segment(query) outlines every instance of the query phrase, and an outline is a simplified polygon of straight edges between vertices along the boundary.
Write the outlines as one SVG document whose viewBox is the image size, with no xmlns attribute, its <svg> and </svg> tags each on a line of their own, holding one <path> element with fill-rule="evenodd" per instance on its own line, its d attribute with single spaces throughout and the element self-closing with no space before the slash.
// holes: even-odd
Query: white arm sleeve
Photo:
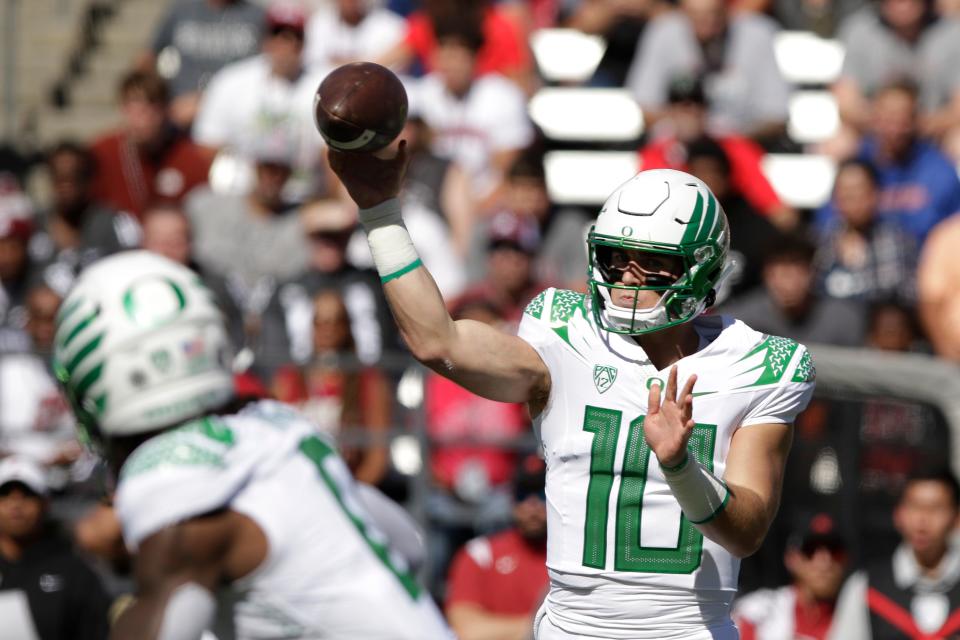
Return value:
<svg viewBox="0 0 960 640">
<path fill-rule="evenodd" d="M 866 573 L 858 572 L 849 577 L 841 590 L 829 632 L 827 636 L 828 640 L 870 640 L 871 631 L 867 601 L 868 582 Z"/>
<path fill-rule="evenodd" d="M 166 606 L 158 635 L 156 640 L 201 640 L 205 632 L 213 625 L 216 611 L 216 602 L 210 591 L 194 583 L 186 583 L 176 588 L 170 596 Z"/>
<path fill-rule="evenodd" d="M 399 505 L 386 496 L 376 488 L 370 485 L 357 482 L 357 495 L 376 525 L 388 538 L 392 547 L 405 557 L 413 571 L 417 571 L 424 561 L 426 557 L 425 545 L 423 535 L 410 515 Z"/>
</svg>

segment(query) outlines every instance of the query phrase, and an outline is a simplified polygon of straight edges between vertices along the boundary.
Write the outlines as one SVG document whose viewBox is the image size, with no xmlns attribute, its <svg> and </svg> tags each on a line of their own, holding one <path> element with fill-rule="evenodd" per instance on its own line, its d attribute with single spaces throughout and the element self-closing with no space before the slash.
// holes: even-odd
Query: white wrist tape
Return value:
<svg viewBox="0 0 960 640">
<path fill-rule="evenodd" d="M 200 640 L 204 633 L 211 628 L 215 620 L 216 608 L 216 602 L 212 593 L 205 588 L 193 583 L 185 583 L 176 588 L 168 599 L 156 640 Z"/>
<path fill-rule="evenodd" d="M 683 463 L 673 469 L 660 466 L 667 483 L 678 502 L 684 514 L 694 524 L 704 524 L 716 518 L 724 509 L 731 493 L 724 483 L 688 454 Z"/>
<path fill-rule="evenodd" d="M 401 216 L 401 207 L 398 199 L 393 198 L 368 209 L 360 209 L 358 218 L 366 231 L 368 241 L 375 265 L 383 283 L 399 277 L 418 267 L 422 264 Z"/>
</svg>

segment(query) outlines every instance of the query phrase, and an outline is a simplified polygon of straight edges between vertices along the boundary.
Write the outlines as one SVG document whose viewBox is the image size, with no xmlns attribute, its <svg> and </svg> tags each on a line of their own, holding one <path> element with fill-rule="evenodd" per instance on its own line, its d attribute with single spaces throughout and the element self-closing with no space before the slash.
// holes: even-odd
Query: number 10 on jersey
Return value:
<svg viewBox="0 0 960 640">
<path fill-rule="evenodd" d="M 695 571 L 701 564 L 703 536 L 682 513 L 676 547 L 645 547 L 640 544 L 643 498 L 652 452 L 644 437 L 643 429 L 644 415 L 630 421 L 623 461 L 615 515 L 615 547 L 614 570 L 619 571 L 686 574 Z M 590 478 L 587 493 L 584 535 L 583 566 L 605 570 L 610 497 L 613 486 L 616 451 L 622 419 L 621 411 L 587 405 L 582 429 L 594 435 L 591 449 Z M 690 455 L 712 472 L 717 426 L 696 424 L 688 445 Z"/>
</svg>

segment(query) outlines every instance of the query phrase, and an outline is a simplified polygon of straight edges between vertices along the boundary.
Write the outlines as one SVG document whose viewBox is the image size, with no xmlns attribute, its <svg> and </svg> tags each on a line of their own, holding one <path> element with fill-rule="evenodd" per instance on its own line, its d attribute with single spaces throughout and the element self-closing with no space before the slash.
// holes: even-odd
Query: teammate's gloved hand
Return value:
<svg viewBox="0 0 960 640">
<path fill-rule="evenodd" d="M 385 152 L 369 153 L 343 152 L 328 147 L 328 160 L 331 168 L 344 184 L 351 197 L 361 209 L 367 209 L 398 196 L 409 162 L 406 141 L 400 140 L 395 157 L 387 158 Z"/>
<path fill-rule="evenodd" d="M 696 375 L 691 375 L 679 396 L 677 394 L 678 378 L 677 367 L 673 366 L 670 371 L 665 392 L 661 398 L 661 387 L 657 382 L 650 386 L 648 400 L 648 412 L 643 423 L 645 439 L 663 467 L 675 467 L 682 464 L 687 453 L 687 445 L 695 424 L 692 418 L 693 388 L 696 381 Z"/>
</svg>

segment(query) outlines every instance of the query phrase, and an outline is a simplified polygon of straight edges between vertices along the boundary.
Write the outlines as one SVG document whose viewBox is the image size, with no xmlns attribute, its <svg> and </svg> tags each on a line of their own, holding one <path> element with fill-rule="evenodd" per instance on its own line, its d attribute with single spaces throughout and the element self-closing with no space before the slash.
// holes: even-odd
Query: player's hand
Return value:
<svg viewBox="0 0 960 640">
<path fill-rule="evenodd" d="M 385 154 L 345 152 L 328 147 L 328 160 L 331 168 L 343 183 L 351 197 L 361 209 L 367 209 L 399 195 L 409 161 L 406 141 L 401 139 L 395 156 L 391 158 L 381 157 Z"/>
<path fill-rule="evenodd" d="M 678 378 L 677 367 L 675 364 L 670 371 L 665 390 L 662 394 L 659 382 L 650 386 L 648 401 L 648 412 L 644 420 L 644 436 L 646 441 L 656 455 L 662 466 L 673 467 L 682 463 L 687 451 L 687 445 L 696 423 L 692 420 L 693 401 L 692 391 L 697 378 L 694 374 L 688 379 L 681 393 L 677 395 Z"/>
</svg>

